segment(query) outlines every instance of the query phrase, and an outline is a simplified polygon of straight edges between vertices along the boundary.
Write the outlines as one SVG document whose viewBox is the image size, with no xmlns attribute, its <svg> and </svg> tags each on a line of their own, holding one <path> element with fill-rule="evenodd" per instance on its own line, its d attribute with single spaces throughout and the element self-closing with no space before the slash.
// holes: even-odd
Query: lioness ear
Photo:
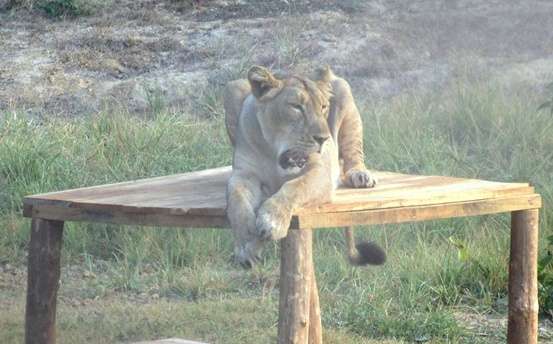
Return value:
<svg viewBox="0 0 553 344">
<path fill-rule="evenodd" d="M 258 99 L 266 98 L 266 96 L 270 96 L 271 91 L 278 89 L 282 86 L 282 82 L 273 76 L 273 75 L 269 70 L 264 67 L 260 66 L 252 66 L 248 72 L 248 79 L 251 86 L 253 95 Z"/>
<path fill-rule="evenodd" d="M 317 69 L 315 75 L 315 79 L 317 84 L 319 88 L 326 96 L 330 97 L 332 93 L 332 91 L 331 82 L 334 77 L 334 75 L 332 71 L 328 65 L 324 67 Z"/>
<path fill-rule="evenodd" d="M 316 71 L 315 80 L 323 84 L 329 84 L 331 80 L 334 75 L 332 71 L 328 65 L 324 66 L 326 67 L 318 68 Z"/>
</svg>

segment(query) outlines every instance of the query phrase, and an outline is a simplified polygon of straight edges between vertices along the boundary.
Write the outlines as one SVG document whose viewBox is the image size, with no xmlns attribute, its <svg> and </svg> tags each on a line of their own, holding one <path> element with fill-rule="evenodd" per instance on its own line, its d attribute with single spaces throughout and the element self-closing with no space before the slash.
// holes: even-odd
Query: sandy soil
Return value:
<svg viewBox="0 0 553 344">
<path fill-rule="evenodd" d="M 104 4 L 90 16 L 52 20 L 35 11 L 15 10 L 0 12 L 0 110 L 16 110 L 36 115 L 71 115 L 93 113 L 114 105 L 138 112 L 147 111 L 161 104 L 199 115 L 198 105 L 210 107 L 211 90 L 243 74 L 254 63 L 279 69 L 303 71 L 326 63 L 351 81 L 357 96 L 368 99 L 394 96 L 413 89 L 432 89 L 459 75 L 467 74 L 490 77 L 508 86 L 524 83 L 541 90 L 553 77 L 553 2 L 546 0 L 527 2 L 504 0 L 490 1 L 474 0 L 356 1 L 262 0 L 202 1 L 202 6 L 189 6 L 186 1 L 123 0 Z"/>
</svg>

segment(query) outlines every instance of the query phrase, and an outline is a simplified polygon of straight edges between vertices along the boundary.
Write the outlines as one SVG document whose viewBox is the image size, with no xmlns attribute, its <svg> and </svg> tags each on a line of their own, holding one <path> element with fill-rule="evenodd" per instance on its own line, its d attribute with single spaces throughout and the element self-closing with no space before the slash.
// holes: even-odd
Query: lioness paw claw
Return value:
<svg viewBox="0 0 553 344">
<path fill-rule="evenodd" d="M 349 170 L 346 176 L 347 182 L 350 187 L 359 188 L 371 188 L 375 186 L 377 182 L 376 178 L 371 175 L 368 170 Z"/>
<path fill-rule="evenodd" d="M 269 205 L 265 204 L 259 209 L 256 221 L 256 228 L 261 239 L 266 240 L 278 240 L 284 238 L 287 234 L 291 216 L 282 211 L 279 211 L 277 207 L 272 207 Z"/>
<path fill-rule="evenodd" d="M 258 233 L 261 239 L 266 240 L 277 240 L 281 239 L 285 237 L 287 233 L 287 227 L 283 223 L 279 221 L 269 214 L 263 214 L 257 217 L 257 222 L 256 222 Z"/>
</svg>

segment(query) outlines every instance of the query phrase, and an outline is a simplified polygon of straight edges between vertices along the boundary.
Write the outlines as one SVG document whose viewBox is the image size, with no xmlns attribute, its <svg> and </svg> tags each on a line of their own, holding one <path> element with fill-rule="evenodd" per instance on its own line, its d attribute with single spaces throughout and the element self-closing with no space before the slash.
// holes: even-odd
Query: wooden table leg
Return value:
<svg viewBox="0 0 553 344">
<path fill-rule="evenodd" d="M 309 322 L 309 337 L 308 344 L 322 344 L 322 333 L 321 314 L 320 310 L 318 289 L 316 279 L 313 267 L 312 272 L 312 278 L 310 299 Z"/>
<path fill-rule="evenodd" d="M 32 223 L 28 257 L 28 272 L 27 299 L 25 321 L 25 344 L 53 344 L 56 340 L 55 324 L 57 291 L 59 286 L 60 272 L 60 257 L 64 222 L 40 219 L 33 219 Z"/>
<path fill-rule="evenodd" d="M 538 235 L 538 224 L 539 220 L 538 209 L 511 212 L 511 240 L 509 274 L 508 344 L 536 344 L 538 337 L 538 308 L 537 275 Z"/>
<path fill-rule="evenodd" d="M 318 308 L 318 300 L 315 285 L 312 251 L 312 230 L 290 230 L 286 238 L 282 239 L 281 244 L 280 294 L 279 311 L 278 344 L 307 344 L 311 334 L 315 337 L 313 343 L 320 344 L 316 336 L 320 336 L 320 312 Z"/>
</svg>

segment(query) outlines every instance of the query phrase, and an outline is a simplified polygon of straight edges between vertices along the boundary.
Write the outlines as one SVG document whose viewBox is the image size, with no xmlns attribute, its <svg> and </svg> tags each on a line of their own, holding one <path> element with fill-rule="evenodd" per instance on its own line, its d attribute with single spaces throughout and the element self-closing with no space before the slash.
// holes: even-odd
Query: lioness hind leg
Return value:
<svg viewBox="0 0 553 344">
<path fill-rule="evenodd" d="M 236 262 L 245 267 L 249 268 L 260 259 L 260 255 L 262 243 L 256 231 L 256 211 L 262 200 L 261 184 L 255 177 L 233 174 L 228 182 L 227 197 L 227 215 L 231 225 L 234 237 L 234 258 Z"/>
</svg>

